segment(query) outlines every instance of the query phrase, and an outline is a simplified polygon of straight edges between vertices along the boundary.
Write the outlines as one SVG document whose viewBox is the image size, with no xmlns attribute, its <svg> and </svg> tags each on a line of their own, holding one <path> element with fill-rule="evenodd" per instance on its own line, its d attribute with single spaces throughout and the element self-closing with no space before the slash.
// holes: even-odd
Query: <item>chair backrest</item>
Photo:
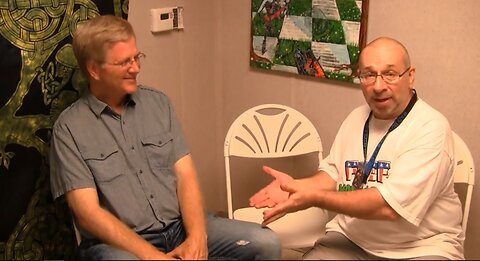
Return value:
<svg viewBox="0 0 480 261">
<path fill-rule="evenodd" d="M 225 167 L 228 205 L 228 215 L 231 219 L 233 215 L 232 198 L 232 190 L 230 168 L 230 156 L 234 156 L 250 158 L 275 158 L 296 156 L 314 152 L 318 152 L 319 162 L 323 157 L 323 150 L 320 137 L 312 123 L 302 114 L 296 110 L 287 106 L 276 104 L 264 104 L 249 109 L 241 114 L 231 125 L 226 136 L 224 146 Z"/>
<path fill-rule="evenodd" d="M 467 185 L 467 189 L 464 204 L 462 224 L 462 228 L 466 236 L 466 231 L 468 220 L 475 177 L 474 163 L 473 158 L 469 149 L 463 140 L 455 132 L 451 132 L 453 133 L 454 146 L 456 163 L 456 167 L 454 173 L 454 183 L 462 183 Z"/>
</svg>

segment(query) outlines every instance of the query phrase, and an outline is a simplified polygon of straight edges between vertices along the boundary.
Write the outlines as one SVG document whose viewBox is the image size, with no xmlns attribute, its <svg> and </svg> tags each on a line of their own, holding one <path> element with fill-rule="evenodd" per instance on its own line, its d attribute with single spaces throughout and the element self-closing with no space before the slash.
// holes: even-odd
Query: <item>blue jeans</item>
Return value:
<svg viewBox="0 0 480 261">
<path fill-rule="evenodd" d="M 247 260 L 265 260 L 280 259 L 281 255 L 281 248 L 279 240 L 274 232 L 267 228 L 262 228 L 259 224 L 216 217 L 210 214 L 207 217 L 208 249 L 210 259 Z M 139 258 L 128 252 L 120 250 L 103 243 L 92 244 L 87 242 L 82 242 L 78 249 L 77 256 L 77 260 L 134 260 Z M 152 234 L 141 234 L 142 237 L 163 252 L 167 252 L 171 251 L 185 240 L 185 231 L 182 222 L 179 221 L 174 223 L 160 233 Z"/>
</svg>

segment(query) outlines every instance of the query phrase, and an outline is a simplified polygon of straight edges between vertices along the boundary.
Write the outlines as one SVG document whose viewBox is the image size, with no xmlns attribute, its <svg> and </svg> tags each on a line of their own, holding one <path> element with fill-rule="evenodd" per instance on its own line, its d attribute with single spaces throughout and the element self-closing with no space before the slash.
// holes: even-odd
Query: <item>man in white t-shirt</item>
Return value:
<svg viewBox="0 0 480 261">
<path fill-rule="evenodd" d="M 391 38 L 381 37 L 368 44 L 361 52 L 358 73 L 363 93 L 367 104 L 352 111 L 341 125 L 329 154 L 320 164 L 318 173 L 308 178 L 295 180 L 286 174 L 264 166 L 264 171 L 274 177 L 274 181 L 251 197 L 250 204 L 256 207 L 271 207 L 264 214 L 264 225 L 284 214 L 316 206 L 339 214 L 327 224 L 326 232 L 305 255 L 303 259 L 380 259 L 384 258 L 413 259 L 464 259 L 463 246 L 465 236 L 461 228 L 462 210 L 458 195 L 454 192 L 453 175 L 455 164 L 452 134 L 449 123 L 445 117 L 418 97 L 413 85 L 415 77 L 415 68 L 411 66 L 408 52 L 402 44 Z"/>
</svg>

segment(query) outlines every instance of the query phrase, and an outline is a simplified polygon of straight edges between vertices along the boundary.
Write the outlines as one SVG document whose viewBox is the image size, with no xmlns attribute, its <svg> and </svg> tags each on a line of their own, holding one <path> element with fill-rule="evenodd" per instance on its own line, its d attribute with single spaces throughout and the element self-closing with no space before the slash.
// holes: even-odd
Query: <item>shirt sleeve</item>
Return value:
<svg viewBox="0 0 480 261">
<path fill-rule="evenodd" d="M 181 126 L 178 120 L 174 111 L 173 107 L 168 98 L 167 97 L 168 103 L 170 123 L 170 130 L 173 137 L 173 162 L 177 161 L 186 155 L 189 154 L 189 150 L 185 140 Z"/>
<path fill-rule="evenodd" d="M 94 180 L 87 166 L 83 160 L 76 144 L 68 129 L 67 125 L 59 123 L 54 125 L 50 147 L 50 178 L 51 188 L 54 199 L 75 188 L 90 187 L 96 187 Z"/>
<path fill-rule="evenodd" d="M 397 213 L 411 223 L 417 226 L 421 223 L 430 205 L 436 200 L 451 180 L 453 171 L 453 153 L 448 149 L 451 142 L 451 135 L 448 135 L 448 129 L 433 122 L 430 124 L 422 127 L 421 131 L 414 132 L 410 135 L 402 140 L 405 144 L 402 151 L 395 160 L 395 164 L 390 171 L 390 177 L 384 184 L 377 187 L 385 200 Z"/>
</svg>

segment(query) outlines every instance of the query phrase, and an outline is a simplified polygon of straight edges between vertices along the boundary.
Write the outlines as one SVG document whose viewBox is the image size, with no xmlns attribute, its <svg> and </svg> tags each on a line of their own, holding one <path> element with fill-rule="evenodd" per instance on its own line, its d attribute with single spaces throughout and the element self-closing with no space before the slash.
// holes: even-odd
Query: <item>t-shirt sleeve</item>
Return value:
<svg viewBox="0 0 480 261">
<path fill-rule="evenodd" d="M 340 168 L 339 162 L 342 162 L 342 158 L 343 152 L 349 145 L 345 143 L 344 135 L 351 135 L 350 131 L 350 127 L 353 117 L 355 122 L 359 120 L 355 119 L 358 118 L 358 113 L 365 108 L 360 107 L 350 113 L 342 123 L 337 133 L 333 143 L 329 152 L 329 155 L 320 162 L 318 169 L 320 171 L 324 171 L 334 180 L 338 182 L 342 179 L 338 176 L 344 171 L 338 168 Z"/>
<path fill-rule="evenodd" d="M 428 210 L 428 208 L 451 180 L 453 171 L 454 162 L 453 154 L 448 149 L 448 144 L 451 138 L 446 129 L 440 127 L 436 124 L 430 124 L 430 126 L 423 126 L 422 131 L 415 132 L 409 141 L 405 140 L 406 145 L 403 151 L 395 160 L 395 165 L 390 171 L 390 178 L 384 182 L 384 184 L 377 187 L 385 200 L 395 211 L 409 222 L 418 226 Z"/>
</svg>

